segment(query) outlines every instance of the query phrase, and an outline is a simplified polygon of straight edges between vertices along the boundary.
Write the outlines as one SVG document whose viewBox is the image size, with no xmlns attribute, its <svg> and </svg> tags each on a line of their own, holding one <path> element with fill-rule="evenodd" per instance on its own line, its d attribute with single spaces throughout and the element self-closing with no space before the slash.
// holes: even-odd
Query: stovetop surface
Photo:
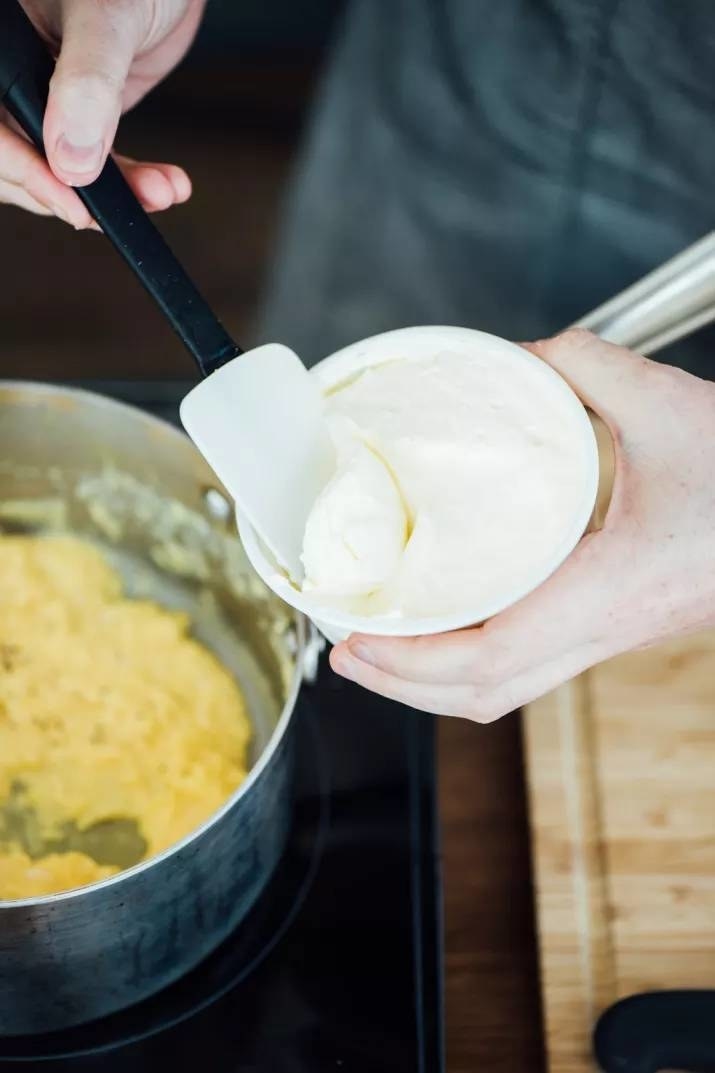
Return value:
<svg viewBox="0 0 715 1073">
<path fill-rule="evenodd" d="M 197 969 L 160 995 L 101 1022 L 49 1037 L 0 1041 L 0 1070 L 144 1071 L 205 1069 L 210 1073 L 438 1073 L 443 1069 L 441 911 L 432 718 L 369 695 L 332 675 L 324 659 L 316 684 L 304 687 L 296 714 L 296 814 L 286 854 L 258 905 L 225 944 Z M 95 383 L 93 388 L 145 407 L 175 422 L 179 400 L 190 385 L 161 383 Z"/>
</svg>

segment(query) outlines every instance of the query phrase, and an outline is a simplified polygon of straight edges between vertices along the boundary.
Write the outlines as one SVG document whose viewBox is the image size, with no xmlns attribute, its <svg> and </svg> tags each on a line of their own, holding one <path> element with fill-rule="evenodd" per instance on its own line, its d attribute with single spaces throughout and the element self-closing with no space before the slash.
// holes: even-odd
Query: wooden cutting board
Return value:
<svg viewBox="0 0 715 1073">
<path fill-rule="evenodd" d="M 648 988 L 715 987 L 715 633 L 707 633 L 645 652 L 629 654 L 592 670 L 529 707 L 525 715 L 525 733 L 545 1025 L 549 1073 L 591 1073 L 596 1068 L 590 1055 L 591 1030 L 599 1013 L 616 999 Z"/>
</svg>

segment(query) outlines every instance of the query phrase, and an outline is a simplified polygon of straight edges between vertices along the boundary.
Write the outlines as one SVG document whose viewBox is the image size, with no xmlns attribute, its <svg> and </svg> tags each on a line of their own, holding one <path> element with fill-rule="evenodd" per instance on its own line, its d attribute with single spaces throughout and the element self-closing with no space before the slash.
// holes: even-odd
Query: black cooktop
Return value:
<svg viewBox="0 0 715 1073">
<path fill-rule="evenodd" d="M 369 695 L 332 674 L 324 660 L 316 684 L 304 687 L 296 714 L 296 802 L 294 823 L 286 852 L 262 899 L 234 934 L 203 964 L 165 992 L 125 1012 L 73 1031 L 29 1039 L 0 1039 L 0 1070 L 127 1071 L 191 1070 L 218 1073 L 438 1073 L 443 1069 L 441 900 L 436 809 L 433 719 Z M 189 384 L 97 382 L 87 386 L 144 407 L 175 422 L 179 403 Z"/>
</svg>

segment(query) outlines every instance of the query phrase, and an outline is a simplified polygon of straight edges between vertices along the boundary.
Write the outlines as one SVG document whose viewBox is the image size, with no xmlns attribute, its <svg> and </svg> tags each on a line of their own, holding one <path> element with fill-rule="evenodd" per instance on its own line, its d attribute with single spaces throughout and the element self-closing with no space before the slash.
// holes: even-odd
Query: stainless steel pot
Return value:
<svg viewBox="0 0 715 1073">
<path fill-rule="evenodd" d="M 218 813 L 175 847 L 106 881 L 76 891 L 24 901 L 0 902 L 0 1035 L 27 1034 L 59 1029 L 115 1012 L 155 993 L 196 965 L 225 938 L 249 910 L 270 877 L 283 849 L 291 814 L 291 718 L 305 662 L 311 651 L 302 623 L 253 576 L 234 532 L 232 513 L 215 478 L 188 440 L 171 426 L 132 408 L 91 393 L 24 383 L 0 383 L 0 530 L 65 528 L 98 541 L 121 570 L 129 590 L 190 611 L 195 632 L 235 674 L 248 701 L 254 728 L 252 768 L 246 781 Z"/>
</svg>

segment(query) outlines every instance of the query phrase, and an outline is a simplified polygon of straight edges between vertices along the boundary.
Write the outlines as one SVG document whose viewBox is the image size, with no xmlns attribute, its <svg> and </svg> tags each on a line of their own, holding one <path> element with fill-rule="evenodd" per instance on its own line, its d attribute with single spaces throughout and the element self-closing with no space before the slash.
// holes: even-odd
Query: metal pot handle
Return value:
<svg viewBox="0 0 715 1073">
<path fill-rule="evenodd" d="M 626 346 L 645 354 L 650 354 L 685 337 L 715 320 L 715 230 L 577 322 L 576 326 L 588 328 L 606 340 Z"/>
</svg>

